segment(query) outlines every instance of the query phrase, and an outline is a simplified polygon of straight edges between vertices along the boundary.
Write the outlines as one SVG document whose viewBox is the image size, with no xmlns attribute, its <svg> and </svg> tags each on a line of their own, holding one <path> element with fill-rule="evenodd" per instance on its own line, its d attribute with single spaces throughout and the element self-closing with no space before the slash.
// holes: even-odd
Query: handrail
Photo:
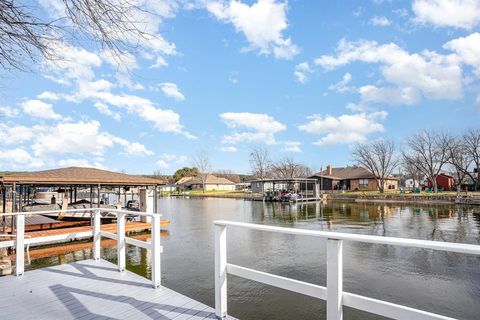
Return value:
<svg viewBox="0 0 480 320">
<path fill-rule="evenodd" d="M 325 300 L 327 304 L 327 320 L 341 320 L 343 316 L 343 305 L 394 319 L 429 320 L 435 319 L 452 320 L 452 318 L 413 308 L 367 297 L 343 291 L 343 240 L 350 241 L 410 247 L 476 255 L 480 255 L 480 246 L 476 245 L 412 239 L 353 234 L 281 227 L 230 221 L 218 220 L 214 222 L 215 232 L 215 315 L 220 318 L 225 318 L 227 314 L 227 273 L 280 288 Z M 323 238 L 327 240 L 327 287 L 321 286 L 236 265 L 227 263 L 227 251 L 226 244 L 227 226 L 245 228 L 253 230 L 308 236 Z"/>
<path fill-rule="evenodd" d="M 123 213 L 141 216 L 153 217 L 155 215 L 159 215 L 156 213 L 151 213 L 139 211 L 133 211 L 120 209 L 110 208 L 83 208 L 79 209 L 56 210 L 34 211 L 28 212 L 26 211 L 10 213 L 0 213 L 0 217 L 5 216 L 31 215 L 54 213 L 78 212 L 87 211 L 96 211 L 98 210 L 104 212 Z"/>
<path fill-rule="evenodd" d="M 160 221 L 161 215 L 157 213 L 151 213 L 116 209 L 98 208 L 86 208 L 84 209 L 56 210 L 48 211 L 20 212 L 0 214 L 0 216 L 15 216 L 16 222 L 16 227 L 15 240 L 0 241 L 0 248 L 9 247 L 15 247 L 16 253 L 16 261 L 15 274 L 19 276 L 23 275 L 25 266 L 24 256 L 25 244 L 27 245 L 27 253 L 30 244 L 34 243 L 37 244 L 60 240 L 71 239 L 81 236 L 93 237 L 93 254 L 95 261 L 100 259 L 101 240 L 102 236 L 113 238 L 117 241 L 117 263 L 119 271 L 124 271 L 126 263 L 126 243 L 151 250 L 152 268 L 151 274 L 152 284 L 153 288 L 158 288 L 161 282 L 160 255 L 162 251 L 160 243 Z M 93 215 L 93 230 L 83 232 L 32 238 L 25 234 L 25 216 L 33 214 L 60 213 L 69 212 L 78 212 L 91 211 Z M 151 217 L 151 243 L 131 238 L 125 236 L 125 219 L 127 215 L 144 216 Z M 101 213 L 107 211 L 115 214 L 117 218 L 117 231 L 115 235 L 101 231 Z M 30 259 L 28 253 L 27 257 Z"/>
</svg>

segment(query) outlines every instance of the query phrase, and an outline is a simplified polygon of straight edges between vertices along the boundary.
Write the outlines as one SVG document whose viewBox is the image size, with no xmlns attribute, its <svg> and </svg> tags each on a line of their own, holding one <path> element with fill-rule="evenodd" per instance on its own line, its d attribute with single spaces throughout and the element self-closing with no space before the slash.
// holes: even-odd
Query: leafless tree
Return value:
<svg viewBox="0 0 480 320">
<path fill-rule="evenodd" d="M 466 151 L 466 146 L 463 139 L 457 138 L 451 138 L 448 145 L 448 156 L 447 163 L 452 166 L 456 176 L 455 179 L 456 188 L 457 192 L 457 196 L 460 196 L 461 187 L 464 182 L 467 175 L 469 169 L 473 161 Z"/>
<path fill-rule="evenodd" d="M 133 0 L 60 0 L 59 4 L 63 5 L 63 14 L 59 18 L 47 20 L 44 13 L 38 6 L 34 6 L 25 0 L 0 0 L 0 68 L 7 70 L 27 70 L 29 63 L 38 61 L 42 59 L 52 60 L 58 58 L 55 52 L 54 43 L 65 38 L 86 38 L 94 41 L 104 49 L 109 49 L 115 57 L 119 58 L 121 53 L 134 48 L 140 41 L 153 38 L 154 36 L 146 33 L 139 22 L 134 19 L 144 9 L 135 5 Z"/>
<path fill-rule="evenodd" d="M 271 175 L 275 178 L 285 179 L 298 178 L 303 178 L 312 175 L 312 171 L 309 167 L 297 162 L 295 162 L 293 158 L 289 157 L 285 157 L 271 164 L 270 169 Z"/>
<path fill-rule="evenodd" d="M 411 159 L 403 157 L 402 156 L 401 162 L 401 166 L 405 174 L 406 178 L 411 178 L 413 181 L 413 187 L 415 188 L 417 182 L 420 184 L 424 177 L 423 173 L 419 172 L 417 168 L 414 163 L 411 162 Z"/>
<path fill-rule="evenodd" d="M 353 150 L 352 156 L 357 163 L 370 171 L 374 174 L 378 189 L 382 194 L 385 190 L 386 180 L 393 174 L 393 170 L 398 166 L 398 159 L 395 158 L 395 145 L 393 141 L 381 140 L 368 143 L 358 143 Z"/>
<path fill-rule="evenodd" d="M 224 178 L 229 180 L 235 183 L 240 183 L 241 181 L 240 176 L 237 174 L 230 170 L 219 170 L 213 173 L 215 176 Z"/>
<path fill-rule="evenodd" d="M 211 165 L 208 153 L 204 150 L 201 150 L 194 155 L 192 159 L 193 163 L 194 166 L 198 169 L 199 175 L 200 180 L 201 180 L 203 192 L 205 193 L 206 189 L 206 182 L 207 178 L 210 173 L 211 169 Z"/>
<path fill-rule="evenodd" d="M 402 152 L 403 161 L 415 166 L 416 170 L 426 176 L 431 182 L 435 193 L 439 192 L 436 179 L 447 161 L 449 156 L 448 147 L 452 138 L 448 133 L 425 130 L 416 134 L 407 140 L 407 144 L 410 150 Z"/>
<path fill-rule="evenodd" d="M 270 157 L 267 148 L 259 146 L 253 149 L 250 154 L 250 164 L 253 175 L 257 178 L 262 180 L 267 178 L 269 170 L 271 163 Z"/>
<path fill-rule="evenodd" d="M 466 174 L 475 182 L 475 190 L 478 191 L 480 190 L 480 129 L 470 129 L 462 137 L 465 150 L 467 156 L 471 159 L 474 169 L 476 169 L 476 173 L 472 170 L 467 170 Z"/>
</svg>

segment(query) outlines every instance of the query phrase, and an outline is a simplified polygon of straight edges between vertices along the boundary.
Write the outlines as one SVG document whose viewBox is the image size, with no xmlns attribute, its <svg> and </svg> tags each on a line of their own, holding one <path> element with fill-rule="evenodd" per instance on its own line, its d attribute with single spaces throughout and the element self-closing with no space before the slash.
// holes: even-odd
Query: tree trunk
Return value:
<svg viewBox="0 0 480 320">
<path fill-rule="evenodd" d="M 434 190 L 433 189 L 434 193 L 438 193 L 438 189 L 437 185 L 436 176 L 432 181 L 432 185 Z"/>
</svg>

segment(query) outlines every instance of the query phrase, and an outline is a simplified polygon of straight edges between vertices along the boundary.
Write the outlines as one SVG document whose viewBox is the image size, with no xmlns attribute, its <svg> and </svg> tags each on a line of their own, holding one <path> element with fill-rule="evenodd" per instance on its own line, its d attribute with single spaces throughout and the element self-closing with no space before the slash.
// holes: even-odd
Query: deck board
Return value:
<svg viewBox="0 0 480 320">
<path fill-rule="evenodd" d="M 153 289 L 149 280 L 129 271 L 118 272 L 115 264 L 102 260 L 86 260 L 78 262 L 38 269 L 26 272 L 23 277 L 8 276 L 0 278 L 0 319 L 42 319 L 46 320 L 57 319 L 97 320 L 102 319 L 174 319 L 178 320 L 195 319 L 215 319 L 214 310 L 208 306 L 162 286 L 158 289 Z"/>
</svg>

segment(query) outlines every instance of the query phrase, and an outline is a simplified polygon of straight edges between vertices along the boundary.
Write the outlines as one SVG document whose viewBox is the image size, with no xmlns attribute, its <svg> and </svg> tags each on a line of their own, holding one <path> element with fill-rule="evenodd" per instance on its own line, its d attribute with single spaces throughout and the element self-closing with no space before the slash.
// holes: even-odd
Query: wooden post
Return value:
<svg viewBox="0 0 480 320">
<path fill-rule="evenodd" d="M 215 225 L 215 294 L 215 313 L 217 317 L 222 319 L 227 317 L 227 313 L 227 268 L 226 270 L 227 262 L 226 239 L 226 226 L 220 225 Z"/>
<path fill-rule="evenodd" d="M 96 209 L 95 208 L 94 213 L 93 226 L 94 224 L 93 233 L 93 244 L 94 260 L 99 260 L 100 258 L 101 244 L 101 233 L 100 235 L 101 227 L 101 217 L 100 210 Z"/>
<path fill-rule="evenodd" d="M 152 250 L 152 282 L 153 287 L 156 288 L 160 287 L 161 283 L 161 246 L 160 239 L 161 235 L 160 224 L 160 215 L 155 213 L 152 218 L 151 240 Z"/>
<path fill-rule="evenodd" d="M 327 239 L 327 320 L 342 320 L 343 318 L 342 298 L 343 284 L 343 276 L 342 269 L 343 271 L 342 250 L 342 240 L 331 239 Z"/>
<path fill-rule="evenodd" d="M 19 213 L 16 217 L 16 225 L 17 223 L 16 232 L 16 240 L 15 242 L 16 246 L 16 276 L 22 276 L 24 273 L 24 242 L 25 220 L 25 215 Z"/>
<path fill-rule="evenodd" d="M 125 229 L 125 214 L 123 213 L 117 212 L 117 234 L 118 238 L 117 245 L 117 258 L 118 268 L 120 272 L 125 271 L 126 252 Z"/>
</svg>

